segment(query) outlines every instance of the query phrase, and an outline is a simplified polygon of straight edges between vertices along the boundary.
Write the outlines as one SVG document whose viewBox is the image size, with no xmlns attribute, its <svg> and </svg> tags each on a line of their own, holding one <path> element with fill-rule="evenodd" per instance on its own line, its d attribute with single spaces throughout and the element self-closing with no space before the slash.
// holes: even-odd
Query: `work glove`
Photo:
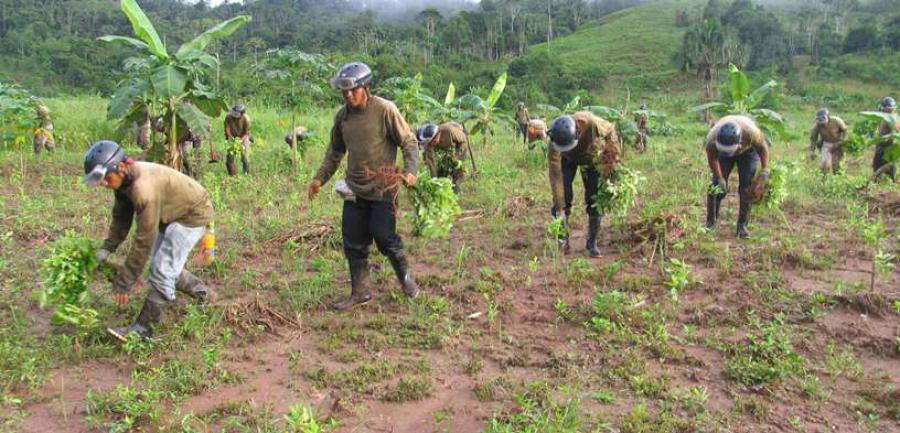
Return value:
<svg viewBox="0 0 900 433">
<path fill-rule="evenodd" d="M 710 194 L 722 196 L 726 194 L 728 189 L 726 180 L 714 177 L 711 183 L 710 189 Z M 715 191 L 715 194 L 712 192 Z"/>
<path fill-rule="evenodd" d="M 102 249 L 97 250 L 96 254 L 95 255 L 97 262 L 101 263 L 105 263 L 108 259 L 111 254 L 111 252 L 106 249 L 100 248 Z"/>
</svg>

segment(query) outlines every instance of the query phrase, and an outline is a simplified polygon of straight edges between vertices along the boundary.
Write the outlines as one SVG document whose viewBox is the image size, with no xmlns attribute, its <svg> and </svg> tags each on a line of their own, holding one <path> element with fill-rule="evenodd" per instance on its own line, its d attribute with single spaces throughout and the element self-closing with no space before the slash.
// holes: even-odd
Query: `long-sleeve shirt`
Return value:
<svg viewBox="0 0 900 433">
<path fill-rule="evenodd" d="M 121 292 L 129 290 L 143 270 L 161 227 L 171 223 L 177 223 L 190 227 L 201 227 L 207 225 L 213 216 L 213 207 L 206 190 L 195 180 L 173 169 L 162 165 L 146 162 L 137 162 L 132 168 L 134 176 L 128 185 L 124 185 L 115 191 L 115 200 L 112 213 L 112 220 L 107 237 L 103 244 L 104 249 L 114 252 L 126 238 L 135 219 L 138 224 L 132 248 L 125 262 L 125 266 L 121 269 L 113 282 L 113 289 Z"/>
<path fill-rule="evenodd" d="M 465 159 L 468 143 L 468 138 L 463 128 L 459 123 L 453 122 L 447 122 L 440 125 L 438 128 L 437 136 L 426 146 L 424 158 L 426 164 L 432 176 L 449 176 L 453 174 L 444 172 L 441 168 L 446 168 L 447 164 L 456 165 L 461 161 Z M 449 161 L 441 161 L 442 158 L 449 158 Z"/>
<path fill-rule="evenodd" d="M 322 164 L 314 178 L 324 184 L 332 177 L 339 167 L 345 153 L 347 157 L 346 183 L 358 198 L 376 201 L 387 201 L 393 198 L 393 191 L 384 191 L 382 186 L 377 185 L 366 175 L 367 171 L 376 171 L 385 166 L 395 166 L 398 148 L 403 152 L 403 172 L 415 174 L 417 169 L 418 155 L 418 141 L 404 118 L 395 105 L 388 100 L 371 95 L 365 108 L 355 109 L 345 106 L 340 109 L 334 119 L 329 146 Z"/>
<path fill-rule="evenodd" d="M 878 136 L 881 137 L 895 132 L 900 131 L 900 117 L 899 115 L 893 123 L 885 122 L 881 122 L 878 129 Z M 879 143 L 876 147 L 878 149 L 885 149 L 893 144 L 893 139 L 889 139 Z"/>
<path fill-rule="evenodd" d="M 523 124 L 527 124 L 529 120 L 529 114 L 527 108 L 523 107 L 519 108 L 517 108 L 516 115 L 516 119 L 518 123 Z"/>
<path fill-rule="evenodd" d="M 836 116 L 828 116 L 828 123 L 822 124 L 816 122 L 813 126 L 810 133 L 810 150 L 812 151 L 821 147 L 823 142 L 835 143 L 838 144 L 843 142 L 846 138 L 848 129 L 846 123 L 840 118 Z"/>
</svg>

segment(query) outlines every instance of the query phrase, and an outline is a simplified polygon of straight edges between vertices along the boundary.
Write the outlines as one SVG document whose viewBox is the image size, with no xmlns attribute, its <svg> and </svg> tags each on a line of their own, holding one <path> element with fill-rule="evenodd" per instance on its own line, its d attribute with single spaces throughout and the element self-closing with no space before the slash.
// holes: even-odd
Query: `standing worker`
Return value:
<svg viewBox="0 0 900 433">
<path fill-rule="evenodd" d="M 840 171 L 840 164 L 843 154 L 842 146 L 847 136 L 848 128 L 845 122 L 840 118 L 836 116 L 831 116 L 829 112 L 826 108 L 820 108 L 816 114 L 816 121 L 811 130 L 809 151 L 810 159 L 815 159 L 817 149 L 821 149 L 820 164 L 820 169 L 823 174 L 833 173 L 836 174 Z"/>
<path fill-rule="evenodd" d="M 601 256 L 598 245 L 598 235 L 602 217 L 595 205 L 600 182 L 610 178 L 618 165 L 621 152 L 619 140 L 613 124 L 587 111 L 579 111 L 570 116 L 566 115 L 555 118 L 548 133 L 551 141 L 548 157 L 550 185 L 554 201 L 552 211 L 554 218 L 565 217 L 567 227 L 574 196 L 573 185 L 576 174 L 580 167 L 584 190 L 585 205 L 589 224 L 586 245 L 586 249 L 590 257 L 596 258 Z M 568 238 L 562 239 L 564 248 L 568 250 Z"/>
<path fill-rule="evenodd" d="M 336 310 L 343 310 L 369 302 L 372 296 L 367 282 L 369 249 L 373 239 L 380 252 L 388 258 L 398 278 L 403 291 L 409 298 L 419 295 L 419 288 L 411 273 L 402 239 L 396 231 L 396 211 L 394 201 L 398 186 L 385 191 L 369 174 L 384 167 L 395 167 L 398 148 L 403 154 L 402 182 L 408 186 L 415 186 L 418 154 L 417 140 L 401 113 L 393 103 L 370 93 L 372 72 L 368 65 L 358 62 L 343 65 L 331 80 L 332 87 L 342 92 L 345 103 L 334 118 L 329 147 L 320 168 L 309 185 L 308 194 L 311 201 L 337 170 L 345 154 L 347 155 L 346 184 L 352 192 L 351 197 L 345 197 L 342 220 L 343 244 L 351 275 L 351 295 L 333 305 Z"/>
<path fill-rule="evenodd" d="M 644 152 L 647 148 L 649 136 L 649 120 L 648 107 L 646 104 L 642 104 L 639 109 L 635 114 L 635 121 L 637 125 L 638 132 L 635 143 L 636 150 L 640 153 Z"/>
<path fill-rule="evenodd" d="M 469 144 L 467 133 L 461 124 L 450 121 L 437 126 L 433 123 L 428 123 L 417 130 L 417 138 L 424 151 L 424 160 L 432 177 L 446 177 L 452 179 L 454 192 L 459 195 L 460 189 L 460 184 L 465 177 L 465 170 L 462 163 L 465 159 Z"/>
<path fill-rule="evenodd" d="M 894 144 L 894 139 L 887 139 L 877 143 L 873 160 L 873 171 L 876 176 L 876 180 L 882 175 L 888 176 L 893 182 L 897 182 L 897 167 L 895 162 L 888 162 L 885 156 L 887 149 Z M 895 115 L 893 122 L 882 122 L 879 127 L 877 136 L 882 137 L 900 131 L 900 119 Z M 881 103 L 881 111 L 890 114 L 894 114 L 896 107 L 896 101 L 891 97 L 884 97 Z"/>
<path fill-rule="evenodd" d="M 241 158 L 243 173 L 250 174 L 249 146 L 252 140 L 250 133 L 251 129 L 251 122 L 247 114 L 244 105 L 236 104 L 226 116 L 224 123 L 225 140 L 237 139 L 241 141 Z M 237 174 L 237 169 L 235 163 L 235 156 L 233 152 L 228 152 L 226 159 L 226 167 L 229 175 L 233 176 Z"/>
<path fill-rule="evenodd" d="M 108 235 L 97 255 L 98 262 L 105 262 L 127 237 L 134 220 L 137 226 L 132 248 L 123 266 L 118 272 L 112 284 L 117 303 L 121 308 L 128 303 L 128 294 L 150 258 L 149 293 L 135 322 L 129 326 L 108 328 L 108 333 L 125 342 L 129 333 L 134 332 L 144 338 L 151 336 L 154 325 L 159 322 L 163 310 L 168 303 L 174 301 L 177 290 L 202 301 L 208 300 L 212 293 L 206 284 L 184 268 L 190 252 L 206 232 L 206 226 L 213 217 L 213 208 L 206 190 L 193 179 L 169 167 L 149 162 L 134 162 L 117 143 L 110 141 L 99 141 L 88 150 L 84 159 L 85 183 L 93 186 L 102 185 L 114 191 L 115 201 Z"/>
<path fill-rule="evenodd" d="M 727 181 L 733 168 L 737 165 L 739 180 L 739 214 L 737 224 L 737 237 L 746 239 L 749 235 L 748 230 L 749 218 L 753 197 L 751 185 L 758 166 L 762 166 L 759 174 L 764 184 L 768 182 L 769 144 L 763 132 L 751 118 L 741 115 L 728 115 L 719 120 L 707 134 L 705 148 L 708 165 L 712 173 L 712 182 L 707 197 L 707 220 L 705 225 L 708 230 L 714 228 L 717 220 L 721 203 L 728 191 Z"/>
<path fill-rule="evenodd" d="M 46 149 L 48 153 L 52 153 L 55 148 L 55 140 L 53 136 L 54 125 L 53 124 L 48 107 L 41 105 L 36 108 L 37 122 L 37 126 L 34 131 L 33 139 L 34 151 L 37 155 L 41 152 L 42 148 Z"/>
<path fill-rule="evenodd" d="M 528 124 L 530 119 L 528 111 L 523 102 L 518 102 L 517 105 L 515 117 L 518 125 L 518 129 L 516 137 L 518 140 L 518 136 L 521 135 L 523 140 L 523 144 L 528 144 L 527 131 Z"/>
</svg>

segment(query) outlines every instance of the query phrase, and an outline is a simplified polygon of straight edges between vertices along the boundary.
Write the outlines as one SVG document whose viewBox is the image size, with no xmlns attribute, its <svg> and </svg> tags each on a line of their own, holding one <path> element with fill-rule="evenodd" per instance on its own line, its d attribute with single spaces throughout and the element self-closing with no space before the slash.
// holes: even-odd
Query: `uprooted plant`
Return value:
<svg viewBox="0 0 900 433">
<path fill-rule="evenodd" d="M 442 237 L 448 235 L 454 219 L 461 211 L 456 193 L 454 193 L 452 181 L 448 178 L 438 177 L 431 177 L 426 174 L 422 174 L 414 187 L 410 190 L 412 203 L 414 208 L 414 234 L 418 236 L 435 237 Z"/>
</svg>

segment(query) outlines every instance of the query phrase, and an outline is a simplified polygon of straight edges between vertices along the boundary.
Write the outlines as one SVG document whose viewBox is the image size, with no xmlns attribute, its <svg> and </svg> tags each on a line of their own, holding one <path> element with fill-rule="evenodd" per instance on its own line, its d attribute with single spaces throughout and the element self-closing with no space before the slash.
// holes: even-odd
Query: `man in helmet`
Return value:
<svg viewBox="0 0 900 433">
<path fill-rule="evenodd" d="M 731 171 L 737 166 L 739 179 L 739 214 L 737 224 L 737 237 L 744 238 L 749 237 L 748 228 L 752 197 L 751 184 L 759 166 L 759 176 L 763 176 L 762 181 L 767 182 L 769 161 L 768 142 L 762 131 L 750 117 L 739 115 L 729 115 L 719 120 L 707 134 L 705 147 L 708 165 L 712 173 L 712 184 L 708 191 L 706 228 L 710 229 L 714 228 L 718 217 L 721 202 L 728 190 L 727 183 Z"/>
<path fill-rule="evenodd" d="M 298 145 L 301 141 L 305 140 L 308 136 L 308 132 L 306 128 L 302 126 L 298 126 L 293 130 L 293 134 L 290 132 L 287 133 L 284 138 L 284 142 L 290 147 L 292 146 L 295 140 Z"/>
<path fill-rule="evenodd" d="M 372 296 L 368 284 L 368 260 L 370 244 L 374 241 L 380 252 L 388 258 L 399 280 L 403 292 L 410 297 L 418 296 L 419 288 L 410 270 L 404 244 L 396 229 L 395 199 L 398 192 L 398 185 L 380 185 L 371 174 L 385 167 L 395 168 L 398 149 L 403 155 L 402 182 L 408 186 L 415 186 L 418 155 L 417 139 L 394 103 L 369 93 L 373 73 L 366 64 L 353 62 L 341 67 L 331 81 L 332 87 L 342 92 L 345 103 L 335 116 L 328 149 L 321 166 L 309 185 L 308 194 L 311 201 L 337 170 L 343 158 L 347 154 L 346 183 L 353 194 L 344 201 L 342 221 L 343 244 L 351 275 L 351 295 L 333 305 L 336 310 L 344 310 L 370 301 Z"/>
<path fill-rule="evenodd" d="M 108 234 L 96 258 L 103 263 L 125 240 L 134 222 L 137 226 L 132 248 L 113 282 L 113 287 L 119 307 L 128 303 L 128 294 L 150 258 L 149 291 L 139 315 L 131 326 L 108 328 L 108 333 L 125 342 L 129 333 L 135 332 L 142 337 L 150 336 L 166 305 L 175 299 L 176 290 L 202 300 L 208 299 L 212 292 L 202 281 L 184 268 L 190 252 L 204 234 L 213 214 L 213 207 L 205 189 L 193 179 L 169 167 L 149 162 L 134 162 L 116 142 L 101 141 L 94 144 L 87 152 L 84 159 L 85 183 L 93 186 L 102 185 L 114 191 L 115 200 Z"/>
<path fill-rule="evenodd" d="M 635 143 L 636 150 L 639 152 L 644 152 L 648 144 L 649 132 L 649 117 L 648 106 L 645 104 L 641 104 L 640 108 L 635 114 L 635 122 L 638 128 L 638 132 Z"/>
<path fill-rule="evenodd" d="M 527 133 L 527 129 L 530 118 L 527 108 L 523 102 L 518 102 L 516 109 L 516 120 L 518 124 L 519 128 L 516 135 L 517 139 L 520 134 L 521 134 L 523 141 L 523 145 L 528 143 Z"/>
<path fill-rule="evenodd" d="M 589 225 L 586 244 L 586 250 L 591 257 L 599 257 L 598 236 L 602 216 L 594 205 L 600 182 L 612 176 L 618 164 L 621 151 L 619 140 L 613 124 L 587 111 L 581 111 L 570 116 L 566 115 L 556 118 L 550 127 L 549 136 L 551 141 L 548 155 L 549 175 L 554 203 L 551 211 L 554 218 L 565 217 L 567 226 L 573 202 L 573 185 L 576 174 L 580 168 L 585 191 L 584 196 Z M 568 238 L 561 239 L 564 249 L 568 250 Z"/>
<path fill-rule="evenodd" d="M 873 160 L 873 171 L 879 175 L 875 178 L 885 175 L 889 177 L 893 182 L 897 182 L 897 168 L 896 163 L 888 163 L 885 153 L 890 146 L 894 144 L 894 139 L 888 139 L 877 143 Z M 882 137 L 900 131 L 900 119 L 895 115 L 893 122 L 882 122 L 879 127 L 878 131 L 878 135 Z M 884 97 L 881 103 L 881 111 L 890 114 L 894 114 L 896 107 L 896 101 L 891 97 Z"/>
<path fill-rule="evenodd" d="M 36 108 L 37 122 L 37 126 L 34 131 L 33 141 L 34 151 L 37 154 L 41 152 L 42 148 L 46 148 L 48 153 L 52 153 L 55 148 L 55 141 L 53 135 L 54 126 L 51 118 L 49 110 L 46 106 L 41 105 Z"/>
<path fill-rule="evenodd" d="M 238 139 L 242 142 L 241 159 L 243 172 L 248 175 L 250 171 L 249 148 L 251 141 L 251 122 L 247 114 L 244 105 L 236 104 L 226 116 L 224 123 L 225 140 Z M 235 163 L 235 155 L 229 152 L 226 158 L 226 165 L 228 173 L 233 176 L 237 174 L 237 169 Z"/>
<path fill-rule="evenodd" d="M 448 177 L 452 179 L 454 192 L 459 194 L 461 181 L 465 178 L 465 170 L 462 163 L 465 159 L 468 143 L 467 133 L 461 124 L 452 121 L 437 125 L 429 122 L 417 130 L 417 138 L 424 151 L 424 160 L 432 177 Z"/>
<path fill-rule="evenodd" d="M 816 149 L 821 149 L 820 164 L 820 169 L 823 174 L 831 173 L 837 173 L 840 169 L 840 163 L 843 154 L 842 149 L 842 145 L 847 136 L 848 130 L 847 126 L 843 120 L 836 116 L 831 116 L 829 112 L 826 108 L 820 108 L 816 114 L 816 121 L 811 130 L 810 137 L 810 146 L 809 151 L 811 160 L 815 158 Z"/>
</svg>

